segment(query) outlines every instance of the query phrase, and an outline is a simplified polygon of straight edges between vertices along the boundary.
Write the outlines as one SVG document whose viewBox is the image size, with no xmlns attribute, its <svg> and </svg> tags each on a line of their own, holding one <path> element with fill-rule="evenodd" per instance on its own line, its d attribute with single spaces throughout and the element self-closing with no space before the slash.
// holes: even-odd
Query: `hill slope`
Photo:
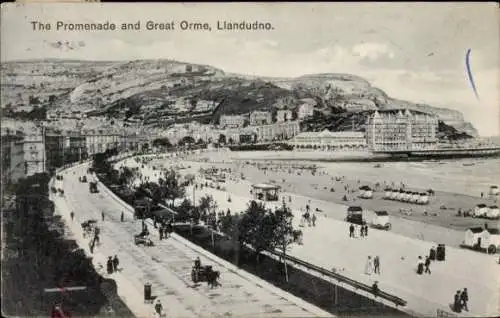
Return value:
<svg viewBox="0 0 500 318">
<path fill-rule="evenodd" d="M 244 114 L 256 110 L 295 109 L 303 103 L 310 103 L 325 116 L 338 115 L 354 119 L 352 125 L 338 125 L 337 129 L 349 129 L 353 126 L 361 125 L 362 118 L 354 113 L 378 109 L 405 108 L 437 114 L 442 122 L 453 127 L 458 131 L 474 136 L 478 133 L 469 123 L 464 122 L 462 114 L 457 111 L 393 99 L 361 77 L 347 74 L 322 74 L 306 75 L 295 78 L 261 78 L 225 73 L 221 70 L 207 65 L 198 65 L 168 60 L 142 60 L 126 62 L 103 62 L 47 60 L 39 61 L 8 62 L 2 64 L 2 107 L 13 113 L 30 110 L 34 107 L 84 111 L 93 116 L 103 116 L 153 127 L 167 125 L 175 121 L 199 120 L 206 122 L 213 121 L 223 114 Z"/>
</svg>

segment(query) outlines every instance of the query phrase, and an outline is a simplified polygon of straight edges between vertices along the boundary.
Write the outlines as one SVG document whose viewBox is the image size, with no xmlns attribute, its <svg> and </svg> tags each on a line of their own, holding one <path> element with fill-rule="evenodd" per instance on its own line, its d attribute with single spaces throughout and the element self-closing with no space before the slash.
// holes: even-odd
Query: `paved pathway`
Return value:
<svg viewBox="0 0 500 318">
<path fill-rule="evenodd" d="M 151 228 L 156 245 L 152 247 L 135 246 L 132 236 L 140 231 L 140 222 L 132 220 L 132 215 L 125 211 L 126 218 L 125 222 L 120 222 L 120 213 L 125 210 L 117 202 L 102 191 L 97 194 L 89 194 L 87 183 L 80 183 L 77 178 L 85 173 L 86 166 L 71 169 L 65 173 L 61 186 L 65 191 L 65 198 L 55 197 L 57 208 L 69 219 L 68 215 L 72 209 L 75 213 L 75 219 L 72 223 L 72 231 L 78 231 L 81 222 L 92 218 L 98 220 L 98 225 L 101 229 L 101 245 L 95 248 L 94 262 L 102 273 L 104 269 L 106 258 L 110 256 L 119 255 L 121 271 L 110 276 L 117 281 L 120 295 L 135 314 L 139 317 L 151 316 L 152 310 L 151 305 L 145 305 L 143 301 L 143 284 L 149 281 L 152 285 L 153 294 L 161 300 L 168 317 L 228 317 L 232 316 L 245 317 L 299 317 L 327 316 L 325 312 L 308 304 L 307 309 L 281 296 L 284 293 L 274 293 L 270 288 L 266 289 L 213 261 L 173 239 L 158 241 L 155 230 Z M 215 269 L 221 272 L 221 287 L 210 289 L 206 284 L 194 285 L 190 278 L 191 267 L 196 256 L 200 257 L 202 264 L 213 264 Z M 101 211 L 105 212 L 105 221 L 101 221 Z M 89 242 L 80 238 L 80 242 Z"/>
</svg>

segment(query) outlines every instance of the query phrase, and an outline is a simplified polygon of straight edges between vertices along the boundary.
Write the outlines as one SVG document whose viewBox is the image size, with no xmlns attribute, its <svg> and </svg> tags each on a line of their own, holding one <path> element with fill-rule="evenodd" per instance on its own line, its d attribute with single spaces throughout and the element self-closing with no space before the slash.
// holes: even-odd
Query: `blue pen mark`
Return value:
<svg viewBox="0 0 500 318">
<path fill-rule="evenodd" d="M 470 57 L 471 49 L 468 49 L 465 62 L 466 62 L 466 67 L 469 80 L 470 83 L 476 97 L 479 101 L 479 97 L 474 80 L 472 74 L 470 66 Z"/>
</svg>

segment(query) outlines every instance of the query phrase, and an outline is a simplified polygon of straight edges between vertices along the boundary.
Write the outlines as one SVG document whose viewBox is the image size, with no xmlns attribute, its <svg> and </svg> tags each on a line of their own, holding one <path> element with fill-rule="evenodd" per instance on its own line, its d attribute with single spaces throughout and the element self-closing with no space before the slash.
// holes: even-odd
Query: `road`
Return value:
<svg viewBox="0 0 500 318">
<path fill-rule="evenodd" d="M 310 317 L 327 314 L 312 305 L 304 306 L 278 293 L 274 293 L 271 288 L 265 288 L 231 270 L 227 269 L 188 247 L 175 239 L 159 240 L 154 229 L 150 229 L 156 246 L 150 247 L 135 246 L 132 236 L 140 231 L 140 221 L 133 221 L 131 213 L 125 212 L 125 222 L 120 222 L 120 215 L 124 209 L 115 199 L 102 192 L 95 194 L 89 194 L 88 184 L 79 182 L 78 177 L 85 174 L 88 166 L 79 166 L 64 172 L 64 181 L 57 181 L 56 186 L 64 189 L 65 197 L 55 197 L 56 206 L 65 213 L 73 231 L 78 231 L 81 222 L 91 219 L 96 219 L 101 230 L 101 243 L 94 251 L 98 269 L 102 271 L 108 256 L 118 255 L 122 270 L 109 276 L 118 283 L 118 293 L 136 315 L 142 317 L 151 316 L 152 306 L 144 304 L 142 294 L 144 283 L 151 282 L 153 293 L 161 301 L 168 317 L 218 317 L 222 316 L 255 317 L 288 317 L 293 316 Z M 192 283 L 190 274 L 193 261 L 199 255 L 202 264 L 211 264 L 221 272 L 221 286 L 211 290 L 206 284 L 196 285 Z M 68 216 L 71 210 L 75 212 L 75 220 L 71 223 Z M 101 212 L 104 212 L 105 219 L 101 222 Z"/>
</svg>

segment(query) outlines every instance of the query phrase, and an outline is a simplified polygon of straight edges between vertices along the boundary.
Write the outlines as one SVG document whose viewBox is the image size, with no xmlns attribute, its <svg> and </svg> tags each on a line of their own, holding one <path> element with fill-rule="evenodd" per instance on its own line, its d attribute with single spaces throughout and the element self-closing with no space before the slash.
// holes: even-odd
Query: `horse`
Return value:
<svg viewBox="0 0 500 318">
<path fill-rule="evenodd" d="M 212 270 L 206 273 L 207 277 L 207 284 L 212 288 L 216 287 L 221 285 L 218 280 L 220 277 L 220 273 L 221 272 Z"/>
</svg>

